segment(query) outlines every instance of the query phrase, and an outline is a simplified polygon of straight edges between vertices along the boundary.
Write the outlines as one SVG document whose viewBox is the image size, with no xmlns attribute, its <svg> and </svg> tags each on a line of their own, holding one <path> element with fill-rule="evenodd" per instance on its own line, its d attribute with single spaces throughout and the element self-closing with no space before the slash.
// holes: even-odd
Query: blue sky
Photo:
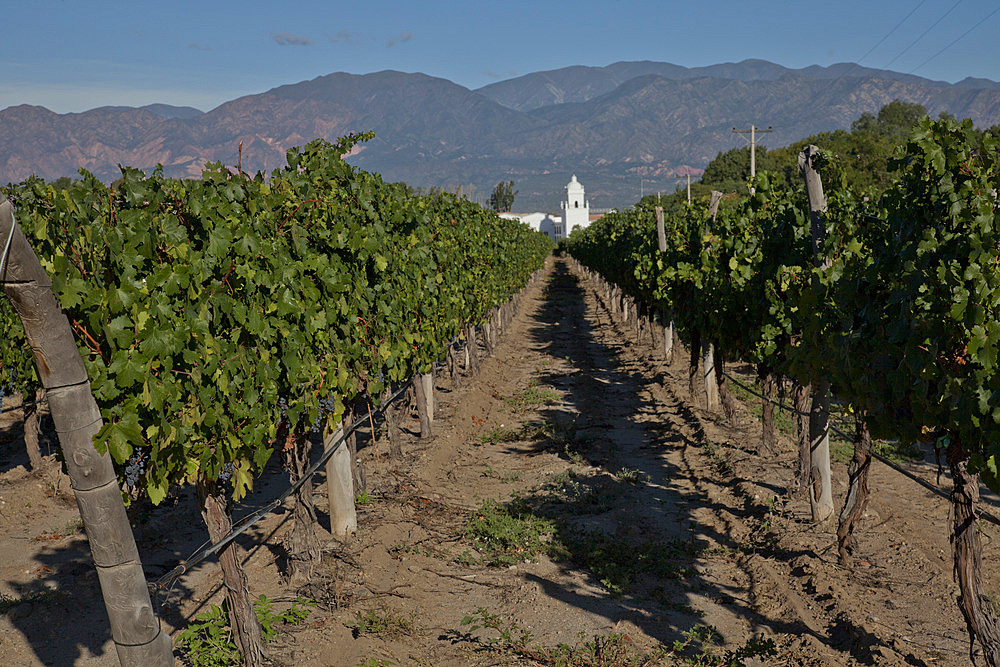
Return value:
<svg viewBox="0 0 1000 667">
<path fill-rule="evenodd" d="M 156 102 L 195 106 L 206 111 L 229 99 L 334 72 L 364 73 L 388 69 L 425 72 L 473 88 L 520 74 L 578 64 L 599 66 L 622 60 L 654 60 L 694 66 L 759 57 L 790 67 L 851 61 L 953 82 L 969 76 L 1000 80 L 1000 9 L 997 0 L 766 1 L 761 2 L 604 0 L 509 2 L 442 1 L 431 3 L 371 0 L 360 2 L 241 1 L 106 2 L 102 0 L 5 0 L 2 4 L 3 36 L 0 40 L 0 108 L 18 104 L 38 104 L 59 112 L 79 111 L 107 104 L 141 105 Z"/>
</svg>

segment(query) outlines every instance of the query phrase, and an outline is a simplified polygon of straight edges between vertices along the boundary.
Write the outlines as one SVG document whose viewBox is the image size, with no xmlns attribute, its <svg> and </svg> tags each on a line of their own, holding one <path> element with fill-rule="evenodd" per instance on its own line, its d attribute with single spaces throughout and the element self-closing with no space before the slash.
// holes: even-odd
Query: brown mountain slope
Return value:
<svg viewBox="0 0 1000 667">
<path fill-rule="evenodd" d="M 874 112 L 895 98 L 924 105 L 934 116 L 943 110 L 985 126 L 1000 124 L 1000 89 L 992 82 L 951 85 L 902 75 L 857 77 L 847 66 L 792 71 L 762 60 L 708 67 L 716 76 L 666 78 L 658 74 L 684 69 L 662 63 L 627 63 L 601 68 L 571 68 L 575 82 L 595 92 L 611 78 L 627 81 L 584 102 L 553 104 L 521 112 L 441 78 L 390 71 L 365 75 L 333 74 L 233 100 L 207 113 L 167 118 L 145 109 L 101 108 L 79 114 L 55 114 L 41 107 L 21 106 L 0 110 L 0 182 L 19 181 L 34 173 L 50 180 L 85 168 L 105 180 L 117 177 L 119 163 L 146 169 L 161 163 L 169 176 L 198 177 L 206 160 L 235 164 L 242 141 L 244 170 L 270 170 L 283 165 L 286 149 L 318 138 L 333 139 L 347 133 L 374 129 L 378 134 L 351 158 L 354 164 L 418 186 L 470 183 L 486 193 L 500 179 L 515 178 L 520 192 L 518 206 L 555 209 L 570 173 L 587 184 L 589 199 L 598 207 L 629 205 L 651 178 L 653 190 L 672 190 L 678 168 L 703 166 L 720 151 L 739 144 L 730 129 L 754 124 L 775 128 L 764 142 L 774 148 L 823 130 L 846 127 L 863 112 Z"/>
</svg>

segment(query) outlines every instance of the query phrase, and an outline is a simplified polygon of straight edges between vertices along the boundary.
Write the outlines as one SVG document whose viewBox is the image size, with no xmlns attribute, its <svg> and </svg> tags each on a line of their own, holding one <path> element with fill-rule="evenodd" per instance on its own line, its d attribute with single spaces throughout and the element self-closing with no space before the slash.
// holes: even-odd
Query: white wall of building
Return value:
<svg viewBox="0 0 1000 667">
<path fill-rule="evenodd" d="M 563 236 L 567 236 L 576 228 L 585 228 L 590 225 L 589 214 L 589 203 L 585 198 L 585 189 L 574 174 L 566 187 L 566 201 L 562 202 L 563 218 L 565 222 Z"/>
<path fill-rule="evenodd" d="M 500 217 L 511 219 L 517 219 L 530 226 L 533 230 L 545 233 L 555 240 L 563 237 L 564 232 L 561 216 L 553 216 L 547 213 L 539 212 L 531 213 L 499 213 Z"/>
</svg>

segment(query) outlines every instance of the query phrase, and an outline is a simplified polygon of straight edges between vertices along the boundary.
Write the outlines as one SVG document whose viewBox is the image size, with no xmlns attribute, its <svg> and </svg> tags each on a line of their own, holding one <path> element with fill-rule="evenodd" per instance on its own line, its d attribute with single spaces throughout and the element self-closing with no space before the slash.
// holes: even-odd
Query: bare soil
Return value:
<svg viewBox="0 0 1000 667">
<path fill-rule="evenodd" d="M 510 665 L 557 664 L 581 665 L 676 664 L 683 658 L 711 664 L 756 636 L 774 641 L 775 656 L 748 658 L 746 664 L 803 665 L 969 665 L 968 638 L 955 601 L 947 503 L 883 465 L 872 469 L 873 497 L 860 530 L 856 559 L 849 569 L 836 564 L 835 525 L 811 525 L 807 501 L 788 495 L 797 456 L 790 438 L 781 436 L 777 456 L 757 456 L 760 425 L 742 403 L 735 428 L 702 409 L 702 396 L 689 397 L 682 353 L 670 367 L 650 340 L 636 341 L 633 332 L 613 323 L 591 284 L 554 258 L 544 279 L 528 288 L 519 313 L 477 375 L 454 387 L 443 372 L 436 382 L 434 438 L 420 441 L 415 413 L 404 415 L 403 458 L 391 460 L 383 437 L 361 449 L 370 502 L 359 506 L 359 535 L 344 544 L 329 538 L 323 478 L 315 485 L 324 545 L 323 565 L 310 582 L 295 588 L 286 583 L 286 544 L 290 543 L 291 504 L 259 523 L 239 541 L 253 595 L 265 594 L 280 610 L 302 595 L 317 603 L 312 614 L 300 625 L 284 627 L 268 653 L 275 665 Z M 27 473 L 18 424 L 7 414 L 0 428 L 0 662 L 6 665 L 116 665 L 97 581 L 68 483 L 52 455 L 43 471 Z M 207 537 L 190 492 L 181 491 L 159 508 L 131 508 L 146 575 L 153 581 L 198 548 Z M 221 602 L 219 567 L 211 560 L 186 573 L 172 590 L 155 598 L 165 630 L 176 636 L 196 615 Z M 540 525 L 540 544 L 496 550 L 467 534 L 469 523 L 496 517 L 514 526 Z M 275 466 L 268 469 L 236 517 L 266 502 L 287 485 L 287 475 Z M 986 586 L 995 591 L 998 580 L 997 528 L 983 524 Z M 846 465 L 834 463 L 835 490 L 841 503 L 846 489 Z M 914 473 L 936 482 L 932 463 L 909 464 Z M 468 616 L 492 618 L 499 629 L 461 623 Z M 685 647 L 653 664 L 653 655 L 676 642 Z"/>
</svg>

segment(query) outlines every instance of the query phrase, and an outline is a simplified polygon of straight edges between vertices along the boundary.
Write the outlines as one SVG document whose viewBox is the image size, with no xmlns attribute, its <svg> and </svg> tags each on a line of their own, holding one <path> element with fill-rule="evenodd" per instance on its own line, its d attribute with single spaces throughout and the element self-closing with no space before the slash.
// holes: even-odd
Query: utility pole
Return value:
<svg viewBox="0 0 1000 667">
<path fill-rule="evenodd" d="M 739 130 L 733 127 L 732 132 L 738 134 L 745 134 L 749 133 L 750 137 L 749 141 L 751 150 L 750 155 L 750 174 L 752 180 L 755 176 L 756 172 L 755 161 L 755 155 L 756 133 L 769 133 L 774 131 L 770 126 L 766 129 L 759 129 L 752 125 L 749 130 Z"/>
<path fill-rule="evenodd" d="M 687 176 L 687 203 L 690 204 L 691 202 L 691 188 L 690 173 L 688 173 Z"/>
</svg>

